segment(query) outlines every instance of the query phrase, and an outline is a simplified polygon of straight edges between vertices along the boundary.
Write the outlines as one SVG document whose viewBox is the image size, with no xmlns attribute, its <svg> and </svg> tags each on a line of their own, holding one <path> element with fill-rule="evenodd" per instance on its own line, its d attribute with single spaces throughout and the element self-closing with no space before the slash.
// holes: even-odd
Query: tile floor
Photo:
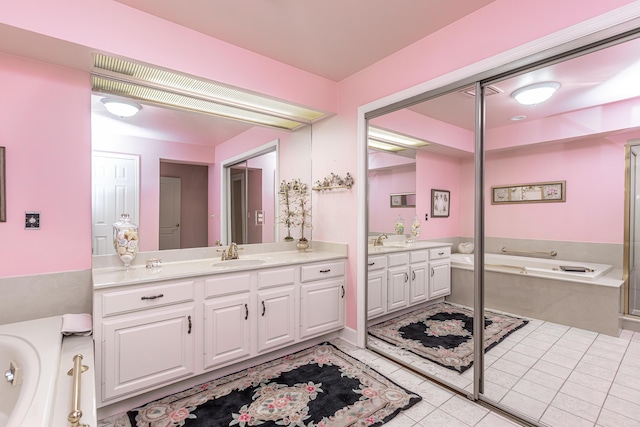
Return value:
<svg viewBox="0 0 640 427">
<path fill-rule="evenodd" d="M 615 427 L 640 426 L 640 333 L 624 330 L 618 338 L 570 327 L 532 319 L 529 324 L 512 334 L 485 355 L 485 395 L 492 400 L 525 415 L 541 425 L 557 427 L 580 427 L 584 426 Z M 503 418 L 485 408 L 431 382 L 368 350 L 358 349 L 351 353 L 409 389 L 422 395 L 424 400 L 389 423 L 387 427 L 414 426 L 513 426 L 517 424 Z M 463 389 L 472 390 L 473 368 L 461 374 L 429 362 L 413 354 L 396 348 L 371 337 L 368 343 L 410 363 L 413 367 L 426 371 Z"/>
</svg>

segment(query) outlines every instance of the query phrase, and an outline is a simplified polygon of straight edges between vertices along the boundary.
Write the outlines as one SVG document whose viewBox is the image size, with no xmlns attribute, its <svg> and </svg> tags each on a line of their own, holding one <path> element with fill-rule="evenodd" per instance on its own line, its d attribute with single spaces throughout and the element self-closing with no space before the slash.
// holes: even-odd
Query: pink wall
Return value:
<svg viewBox="0 0 640 427">
<path fill-rule="evenodd" d="M 256 168 L 260 173 L 260 179 L 261 191 L 259 192 L 260 200 L 255 202 L 256 206 L 263 210 L 263 225 L 256 225 L 255 218 L 255 212 L 251 211 L 251 225 L 255 228 L 256 232 L 259 236 L 261 242 L 274 242 L 276 219 L 275 204 L 277 196 L 275 189 L 276 184 L 275 181 L 276 177 L 277 157 L 275 152 L 249 160 L 247 163 L 249 168 Z"/>
<path fill-rule="evenodd" d="M 4 119 L 0 131 L 0 146 L 6 147 L 6 164 L 7 222 L 0 224 L 0 277 L 86 269 L 91 268 L 91 202 L 90 83 L 88 74 L 0 53 L 0 116 Z M 41 215 L 41 230 L 24 230 L 25 211 L 39 211 Z"/>
<path fill-rule="evenodd" d="M 397 168 L 377 170 L 369 172 L 369 186 L 370 190 L 369 195 L 369 231 L 390 234 L 395 234 L 394 224 L 399 214 L 402 216 L 405 226 L 405 234 L 410 233 L 410 226 L 415 215 L 416 208 L 392 208 L 390 205 L 390 194 L 395 193 L 416 192 L 416 176 L 415 165 L 410 165 Z"/>
</svg>

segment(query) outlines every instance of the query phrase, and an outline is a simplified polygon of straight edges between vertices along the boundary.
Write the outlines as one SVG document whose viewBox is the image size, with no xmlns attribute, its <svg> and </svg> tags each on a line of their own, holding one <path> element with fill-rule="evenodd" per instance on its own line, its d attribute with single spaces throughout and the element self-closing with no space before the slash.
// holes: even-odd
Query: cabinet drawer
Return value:
<svg viewBox="0 0 640 427">
<path fill-rule="evenodd" d="M 427 261 L 428 257 L 428 252 L 425 250 L 419 250 L 421 251 L 416 251 L 410 252 L 410 263 L 424 262 Z"/>
<path fill-rule="evenodd" d="M 451 254 L 451 248 L 449 247 L 441 247 L 443 248 L 439 248 L 431 249 L 429 251 L 429 260 L 433 260 L 445 258 L 449 258 Z"/>
<path fill-rule="evenodd" d="M 407 252 L 402 252 L 398 253 L 389 254 L 388 259 L 387 266 L 390 267 L 405 265 L 409 262 L 409 253 Z"/>
<path fill-rule="evenodd" d="M 380 256 L 373 256 L 368 258 L 368 271 L 373 271 L 382 269 L 386 268 L 387 264 L 387 258 L 384 254 Z"/>
<path fill-rule="evenodd" d="M 250 291 L 251 285 L 251 273 L 240 273 L 238 274 L 228 274 L 211 277 L 205 280 L 205 293 L 204 297 L 206 298 Z"/>
<path fill-rule="evenodd" d="M 343 276 L 345 273 L 345 264 L 342 260 L 338 262 L 326 263 L 301 267 L 301 282 L 305 282 L 317 280 L 334 277 Z"/>
<path fill-rule="evenodd" d="M 132 311 L 143 310 L 183 302 L 194 300 L 194 280 L 175 282 L 135 288 L 103 293 L 101 297 L 103 316 L 109 316 Z"/>
<path fill-rule="evenodd" d="M 258 288 L 261 289 L 277 286 L 294 283 L 295 279 L 295 269 L 292 267 L 288 267 L 286 268 L 280 268 L 261 271 L 258 272 Z"/>
</svg>

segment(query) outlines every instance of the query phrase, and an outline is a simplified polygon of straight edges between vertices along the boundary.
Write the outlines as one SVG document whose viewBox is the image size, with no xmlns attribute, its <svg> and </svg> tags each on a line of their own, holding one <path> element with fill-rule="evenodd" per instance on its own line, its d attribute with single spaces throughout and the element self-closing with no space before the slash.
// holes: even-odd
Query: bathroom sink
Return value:
<svg viewBox="0 0 640 427">
<path fill-rule="evenodd" d="M 245 267 L 249 267 L 261 265 L 265 263 L 266 261 L 262 259 L 234 259 L 230 260 L 226 260 L 216 262 L 212 265 L 217 269 L 240 268 Z"/>
</svg>

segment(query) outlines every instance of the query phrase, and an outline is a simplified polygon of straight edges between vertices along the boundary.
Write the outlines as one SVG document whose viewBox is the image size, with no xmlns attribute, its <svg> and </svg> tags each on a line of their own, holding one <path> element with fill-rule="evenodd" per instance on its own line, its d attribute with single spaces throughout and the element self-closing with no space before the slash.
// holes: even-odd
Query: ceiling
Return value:
<svg viewBox="0 0 640 427">
<path fill-rule="evenodd" d="M 246 2 L 234 0 L 192 0 L 186 1 L 164 0 L 116 0 L 121 3 L 139 10 L 309 72 L 335 81 L 339 81 L 481 8 L 495 0 L 403 0 L 399 2 L 387 0 L 263 0 L 251 2 L 249 8 Z"/>
</svg>

